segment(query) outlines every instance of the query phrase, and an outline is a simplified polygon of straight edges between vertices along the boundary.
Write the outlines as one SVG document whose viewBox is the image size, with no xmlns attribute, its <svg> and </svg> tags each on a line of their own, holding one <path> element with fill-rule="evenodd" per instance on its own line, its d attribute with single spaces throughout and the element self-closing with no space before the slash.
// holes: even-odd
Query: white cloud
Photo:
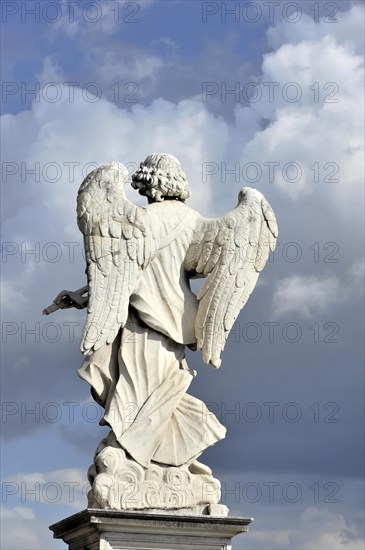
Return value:
<svg viewBox="0 0 365 550">
<path fill-rule="evenodd" d="M 19 308 L 23 308 L 26 304 L 26 298 L 17 281 L 14 281 L 2 279 L 1 284 L 1 306 L 4 313 L 11 314 L 17 312 Z"/>
<path fill-rule="evenodd" d="M 155 0 L 134 0 L 132 3 L 127 0 L 103 0 L 103 2 L 91 2 L 84 4 L 78 2 L 74 2 L 68 6 L 67 4 L 62 5 L 61 17 L 54 24 L 54 29 L 48 34 L 51 41 L 55 31 L 64 34 L 70 38 L 74 38 L 78 35 L 85 35 L 90 39 L 92 34 L 98 35 L 99 33 L 112 35 L 120 31 L 121 27 L 128 25 L 133 25 L 139 22 L 143 16 L 142 12 L 152 6 Z"/>
<path fill-rule="evenodd" d="M 294 24 L 282 21 L 268 29 L 267 35 L 270 46 L 274 49 L 278 49 L 283 44 L 288 43 L 297 44 L 303 41 L 315 41 L 332 33 L 335 33 L 339 40 L 350 44 L 356 49 L 357 53 L 361 54 L 363 49 L 364 32 L 363 21 L 363 6 L 358 4 L 353 6 L 348 11 L 337 13 L 338 23 L 332 23 L 324 22 L 323 18 L 316 24 L 313 18 L 303 13 L 299 24 Z"/>
<path fill-rule="evenodd" d="M 19 507 L 9 508 L 1 507 L 0 512 L 2 519 L 16 519 L 20 520 L 25 519 L 25 520 L 30 519 L 35 519 L 34 511 L 28 507 L 17 506 Z"/>
<path fill-rule="evenodd" d="M 19 506 L 12 508 L 1 507 L 1 529 L 0 542 L 1 548 L 8 550 L 17 550 L 21 549 L 32 550 L 49 550 L 52 548 L 61 548 L 59 542 L 52 540 L 52 535 L 48 528 L 49 520 L 36 518 L 33 510 L 28 507 Z"/>
<path fill-rule="evenodd" d="M 11 550 L 18 550 L 22 548 L 28 550 L 49 550 L 52 548 L 60 548 L 59 543 L 52 540 L 52 535 L 48 528 L 49 520 L 37 518 L 33 509 L 29 507 L 21 506 L 10 508 L 2 506 L 0 515 L 1 519 L 0 545 L 2 549 Z"/>
<path fill-rule="evenodd" d="M 248 535 L 255 548 L 276 548 L 282 550 L 286 549 L 305 550 L 364 550 L 364 540 L 359 529 L 354 526 L 349 525 L 343 515 L 334 513 L 326 509 L 322 509 L 315 507 L 307 507 L 301 514 L 297 523 L 292 529 L 262 530 L 260 531 L 250 530 Z"/>
<path fill-rule="evenodd" d="M 89 486 L 85 471 L 77 468 L 69 468 L 65 469 L 45 472 L 21 473 L 4 480 L 4 487 L 7 483 L 16 488 L 16 495 L 19 496 L 22 502 L 44 504 L 57 504 L 57 506 L 65 505 L 78 510 L 84 509 L 88 503 L 86 497 Z"/>
<path fill-rule="evenodd" d="M 313 276 L 309 276 L 289 275 L 278 282 L 272 301 L 274 316 L 278 318 L 294 314 L 304 318 L 309 318 L 326 312 L 335 304 L 341 302 L 343 298 L 340 286 L 340 282 L 338 278 L 334 276 L 329 276 L 321 278 Z"/>
<path fill-rule="evenodd" d="M 59 239 L 66 226 L 73 224 L 77 237 L 74 209 L 77 190 L 83 178 L 82 169 L 90 162 L 89 172 L 98 164 L 103 164 L 114 159 L 136 165 L 153 151 L 172 152 L 179 158 L 192 183 L 201 179 L 201 163 L 204 158 L 224 158 L 229 144 L 228 124 L 212 115 L 198 101 L 184 100 L 176 104 L 160 99 L 156 100 L 149 106 L 135 105 L 131 112 L 118 108 L 103 98 L 88 101 L 80 88 L 74 88 L 74 98 L 70 101 L 68 86 L 59 86 L 61 98 L 54 104 L 41 97 L 39 102 L 34 102 L 30 111 L 16 115 L 6 115 L 2 117 L 3 130 L 7 132 L 9 147 L 5 143 L 3 158 L 16 163 L 16 175 L 7 177 L 8 190 L 14 192 L 14 200 L 18 200 L 20 190 L 30 194 L 39 204 L 43 203 L 52 214 L 52 225 L 56 227 Z M 209 187 L 205 185 L 193 187 L 192 204 L 198 207 L 202 206 L 209 210 L 211 195 Z M 26 169 L 35 167 L 38 162 L 40 181 L 35 181 L 35 176 L 25 174 Z M 67 165 L 72 162 L 76 164 L 74 168 Z M 42 233 L 49 232 L 44 225 Z M 15 223 L 12 232 L 20 225 Z M 22 175 L 24 175 L 22 187 L 20 187 Z M 26 203 L 28 208 L 34 205 Z M 47 66 L 50 71 L 48 59 Z"/>
<path fill-rule="evenodd" d="M 117 81 L 122 82 L 138 82 L 141 87 L 146 87 L 145 79 L 153 79 L 157 77 L 158 72 L 164 65 L 161 59 L 155 56 L 146 54 L 130 47 L 124 54 L 119 51 L 109 50 L 106 52 L 95 47 L 90 53 L 97 70 L 97 74 L 102 82 L 109 82 L 113 83 Z"/>
<path fill-rule="evenodd" d="M 365 264 L 364 257 L 360 259 L 355 261 L 351 266 L 348 272 L 349 280 L 349 287 L 357 292 L 364 292 L 364 284 L 365 268 Z"/>
<path fill-rule="evenodd" d="M 333 513 L 326 509 L 321 509 L 314 507 L 308 507 L 303 512 L 300 518 L 301 526 L 297 531 L 292 531 L 289 537 L 290 543 L 289 548 L 294 548 L 300 550 L 327 550 L 330 548 L 334 550 L 363 550 L 365 542 L 360 533 L 353 526 L 348 525 L 344 517 L 340 514 Z"/>
<path fill-rule="evenodd" d="M 266 83 L 262 100 L 251 103 L 251 109 L 259 119 L 269 120 L 269 127 L 256 133 L 241 152 L 245 162 L 254 161 L 261 165 L 265 162 L 277 162 L 281 164 L 275 171 L 274 183 L 284 196 L 295 200 L 312 192 L 322 203 L 331 202 L 338 212 L 352 218 L 361 212 L 363 192 L 363 57 L 357 53 L 359 41 L 358 33 L 363 7 L 355 6 L 346 14 L 341 14 L 345 19 L 345 24 L 316 24 L 306 15 L 302 25 L 282 22 L 268 30 L 269 41 L 279 49 L 264 57 L 260 82 Z M 302 177 L 297 181 L 287 181 L 295 178 L 295 174 L 283 174 L 283 167 L 290 162 L 299 164 L 302 170 Z M 315 177 L 313 165 L 317 162 L 322 172 L 319 177 Z M 269 101 L 268 84 L 273 85 L 274 100 Z M 356 21 L 354 34 L 350 25 Z M 338 165 L 338 174 L 334 175 L 335 165 Z"/>
<path fill-rule="evenodd" d="M 44 58 L 43 62 L 42 69 L 38 75 L 37 73 L 37 79 L 41 85 L 46 85 L 49 83 L 54 83 L 63 82 L 67 80 L 59 64 L 56 56 L 49 55 Z"/>
<path fill-rule="evenodd" d="M 359 259 L 354 261 L 344 274 L 342 279 L 334 275 L 326 275 L 321 277 L 290 274 L 277 282 L 272 299 L 272 308 L 274 316 L 279 318 L 294 314 L 302 318 L 309 318 L 330 312 L 338 305 L 358 298 L 364 291 L 364 259 Z"/>
<path fill-rule="evenodd" d="M 255 542 L 263 545 L 268 548 L 270 547 L 283 549 L 288 547 L 290 531 L 288 530 L 266 531 L 265 530 L 257 531 L 253 529 L 249 534 L 250 539 Z"/>
</svg>

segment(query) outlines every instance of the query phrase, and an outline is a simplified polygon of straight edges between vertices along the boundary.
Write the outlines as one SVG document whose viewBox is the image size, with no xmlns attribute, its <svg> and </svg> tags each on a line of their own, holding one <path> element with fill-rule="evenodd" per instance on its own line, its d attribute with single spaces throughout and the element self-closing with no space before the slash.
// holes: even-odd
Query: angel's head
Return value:
<svg viewBox="0 0 365 550">
<path fill-rule="evenodd" d="M 140 194 L 148 197 L 150 201 L 156 202 L 160 202 L 167 199 L 173 199 L 185 202 L 190 195 L 186 174 L 182 171 L 180 163 L 173 155 L 167 154 L 152 154 L 147 157 L 144 162 L 140 163 L 140 167 L 132 176 L 132 187 L 138 190 Z"/>
</svg>

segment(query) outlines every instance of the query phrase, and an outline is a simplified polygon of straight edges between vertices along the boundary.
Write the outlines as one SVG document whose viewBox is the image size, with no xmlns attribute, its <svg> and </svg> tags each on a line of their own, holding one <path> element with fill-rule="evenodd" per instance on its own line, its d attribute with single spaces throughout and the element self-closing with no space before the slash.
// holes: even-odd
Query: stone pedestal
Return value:
<svg viewBox="0 0 365 550">
<path fill-rule="evenodd" d="M 55 538 L 62 539 L 68 546 L 69 550 L 231 550 L 231 540 L 234 536 L 247 531 L 252 518 L 199 516 L 185 516 L 174 514 L 131 512 L 95 509 L 90 508 L 50 526 Z"/>
</svg>

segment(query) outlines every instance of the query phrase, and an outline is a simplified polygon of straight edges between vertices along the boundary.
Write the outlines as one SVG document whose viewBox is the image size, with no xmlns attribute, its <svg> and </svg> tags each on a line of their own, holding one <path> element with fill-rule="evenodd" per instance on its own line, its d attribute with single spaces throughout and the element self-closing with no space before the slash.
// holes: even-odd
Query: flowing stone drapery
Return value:
<svg viewBox="0 0 365 550">
<path fill-rule="evenodd" d="M 97 351 L 89 358 L 85 360 L 78 374 L 91 385 L 93 395 L 105 409 L 104 422 L 110 425 L 120 445 L 142 466 L 147 467 L 151 460 L 163 464 L 177 466 L 184 464 L 195 458 L 205 449 L 224 437 L 226 430 L 201 400 L 186 394 L 194 374 L 187 366 L 183 345 L 177 344 L 167 337 L 144 325 L 138 318 L 135 312 L 131 310 L 127 324 L 112 346 L 108 346 Z"/>
<path fill-rule="evenodd" d="M 220 483 L 212 477 L 210 471 L 195 473 L 189 468 L 202 451 L 225 436 L 225 429 L 202 401 L 185 393 L 195 373 L 188 368 L 184 354 L 184 345 L 178 344 L 166 336 L 146 326 L 131 308 L 126 326 L 112 345 L 102 348 L 86 359 L 78 372 L 80 376 L 90 384 L 93 396 L 105 410 L 103 421 L 111 427 L 112 432 L 96 451 L 94 463 L 89 472 L 92 490 L 89 496 L 90 505 L 113 508 L 136 509 L 154 506 L 158 508 L 195 508 L 200 505 L 215 504 L 220 500 Z"/>
</svg>

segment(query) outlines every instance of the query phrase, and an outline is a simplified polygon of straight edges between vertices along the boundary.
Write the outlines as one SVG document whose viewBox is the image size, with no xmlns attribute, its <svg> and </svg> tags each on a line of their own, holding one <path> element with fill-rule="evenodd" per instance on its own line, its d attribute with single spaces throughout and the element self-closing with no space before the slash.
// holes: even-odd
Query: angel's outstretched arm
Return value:
<svg viewBox="0 0 365 550">
<path fill-rule="evenodd" d="M 43 315 L 48 315 L 60 309 L 67 309 L 73 307 L 77 309 L 82 309 L 87 307 L 88 301 L 88 295 L 84 296 L 88 291 L 88 285 L 87 285 L 75 291 L 62 290 L 54 299 L 52 304 L 43 310 Z"/>
</svg>

